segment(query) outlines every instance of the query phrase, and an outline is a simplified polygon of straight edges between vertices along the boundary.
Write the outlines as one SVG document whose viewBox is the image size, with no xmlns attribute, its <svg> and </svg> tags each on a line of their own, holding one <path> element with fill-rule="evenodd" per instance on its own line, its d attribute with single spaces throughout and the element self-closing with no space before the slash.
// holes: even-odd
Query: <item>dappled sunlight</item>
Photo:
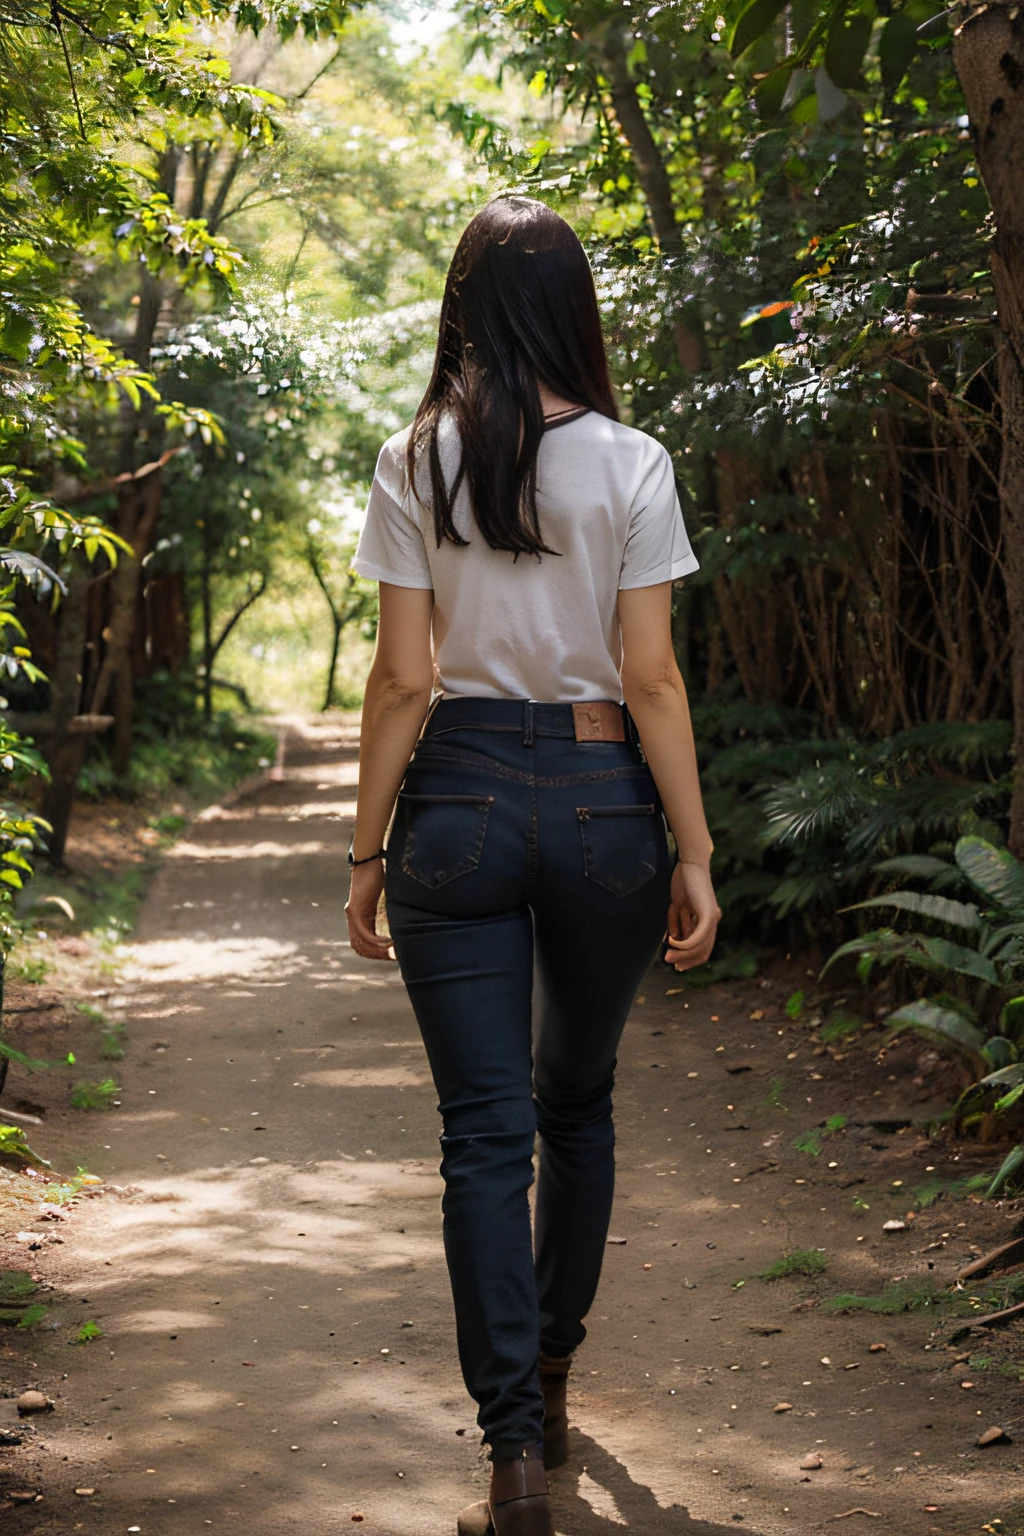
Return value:
<svg viewBox="0 0 1024 1536">
<path fill-rule="evenodd" d="M 280 820 L 288 822 L 328 818 L 346 818 L 355 816 L 356 802 L 355 798 L 332 801 L 313 801 L 293 804 L 275 805 L 261 805 L 240 809 L 221 806 L 212 806 L 203 811 L 195 820 L 201 823 L 231 823 L 250 824 L 254 815 L 261 822 L 272 820 Z"/>
<path fill-rule="evenodd" d="M 303 1083 L 330 1088 L 351 1088 L 424 1087 L 430 1084 L 429 1074 L 424 1072 L 418 1073 L 404 1067 L 382 1068 L 325 1069 L 302 1074 Z"/>
<path fill-rule="evenodd" d="M 621 1514 L 611 1492 L 598 1483 L 585 1471 L 580 1475 L 577 1485 L 577 1494 L 586 1502 L 596 1515 L 615 1524 L 626 1525 L 626 1521 Z"/>
<path fill-rule="evenodd" d="M 286 760 L 287 786 L 267 786 L 217 834 L 218 817 L 165 865 L 118 991 L 104 1004 L 140 1026 L 126 1063 L 124 1101 L 103 1132 L 121 1192 L 81 1211 L 76 1242 L 83 1271 L 64 1287 L 77 1315 L 96 1318 L 110 1347 L 71 1352 L 90 1421 L 74 1476 L 100 1487 L 101 1469 L 118 1468 L 106 1497 L 109 1527 L 188 1533 L 246 1518 L 267 1536 L 348 1529 L 355 1512 L 380 1536 L 438 1536 L 454 1530 L 455 1511 L 486 1491 L 474 1410 L 460 1378 L 440 1230 L 436 1095 L 398 970 L 354 959 L 340 924 L 316 910 L 327 842 L 289 842 L 280 818 L 295 817 L 299 835 L 339 796 L 321 762 L 309 766 L 301 803 Z M 892 1488 L 856 1483 L 849 1469 L 892 1424 L 865 1368 L 843 1376 L 845 1400 L 824 1405 L 817 1354 L 831 1352 L 836 1375 L 865 1358 L 837 1347 L 835 1334 L 806 1360 L 808 1334 L 829 1324 L 825 1309 L 790 1320 L 792 1281 L 753 1290 L 765 1254 L 759 1219 L 767 1215 L 779 1252 L 789 1243 L 782 1180 L 745 1183 L 762 1155 L 709 1131 L 693 1142 L 705 1165 L 657 1134 L 634 1062 L 622 1074 L 616 1227 L 626 1241 L 609 1249 L 602 1286 L 570 1391 L 571 1463 L 552 1476 L 555 1529 L 567 1536 L 605 1536 L 624 1528 L 650 1536 L 715 1536 L 738 1525 L 761 1536 L 791 1536 L 855 1506 L 892 1512 Z M 874 1295 L 910 1262 L 908 1250 L 844 1250 L 842 1286 Z M 775 1373 L 726 1375 L 741 1356 L 747 1314 L 726 1333 L 756 1293 L 754 1321 L 781 1326 L 782 1339 L 747 1341 L 744 1371 L 770 1355 Z M 975 1508 L 967 1478 L 945 1473 L 940 1503 Z M 687 1082 L 661 1073 L 653 1114 L 662 1115 Z M 800 1457 L 820 1444 L 828 1452 L 811 1482 L 801 1482 Z M 782 1394 L 794 1404 L 784 1421 L 772 1409 Z"/>
<path fill-rule="evenodd" d="M 266 937 L 254 938 L 225 937 L 217 939 L 189 938 L 136 941 L 124 945 L 127 962 L 126 975 L 131 978 L 147 978 L 155 971 L 161 973 L 160 981 L 183 982 L 237 976 L 247 977 L 269 971 L 290 973 L 308 963 L 299 955 L 298 943 Z"/>
<path fill-rule="evenodd" d="M 345 1274 L 370 1269 L 406 1268 L 426 1252 L 436 1259 L 436 1244 L 400 1232 L 382 1233 L 375 1222 L 342 1214 L 353 1207 L 375 1212 L 385 1196 L 438 1202 L 441 1185 L 435 1169 L 416 1164 L 382 1162 L 360 1163 L 343 1160 L 319 1163 L 314 1173 L 262 1162 L 260 1167 L 207 1168 L 185 1175 L 139 1180 L 133 1194 L 108 1210 L 108 1227 L 122 1261 L 130 1264 L 135 1275 L 158 1272 L 204 1270 L 212 1257 L 219 1258 L 225 1273 L 248 1266 L 287 1265 L 289 1270 Z M 86 1239 L 83 1251 L 90 1259 L 103 1257 Z"/>
<path fill-rule="evenodd" d="M 223 844 L 183 842 L 170 851 L 168 857 L 196 860 L 286 859 L 293 857 L 311 856 L 329 851 L 326 844 L 320 841 L 288 843 L 265 841 L 254 843 Z"/>
<path fill-rule="evenodd" d="M 221 1320 L 208 1313 L 173 1309 L 168 1308 L 125 1313 L 118 1320 L 118 1333 L 178 1333 L 188 1330 L 217 1328 L 222 1325 Z"/>
<path fill-rule="evenodd" d="M 320 760 L 312 764 L 289 766 L 287 770 L 287 784 L 309 784 L 316 793 L 323 793 L 339 787 L 357 785 L 359 776 L 358 764 L 354 762 L 326 763 Z"/>
</svg>

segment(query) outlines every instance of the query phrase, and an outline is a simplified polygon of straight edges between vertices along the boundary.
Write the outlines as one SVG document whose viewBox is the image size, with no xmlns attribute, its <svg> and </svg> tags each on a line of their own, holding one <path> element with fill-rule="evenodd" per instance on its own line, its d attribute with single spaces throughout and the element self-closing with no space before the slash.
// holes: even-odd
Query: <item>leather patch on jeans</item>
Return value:
<svg viewBox="0 0 1024 1536">
<path fill-rule="evenodd" d="M 576 742 L 625 742 L 625 726 L 623 708 L 610 700 L 572 704 L 575 735 Z"/>
</svg>

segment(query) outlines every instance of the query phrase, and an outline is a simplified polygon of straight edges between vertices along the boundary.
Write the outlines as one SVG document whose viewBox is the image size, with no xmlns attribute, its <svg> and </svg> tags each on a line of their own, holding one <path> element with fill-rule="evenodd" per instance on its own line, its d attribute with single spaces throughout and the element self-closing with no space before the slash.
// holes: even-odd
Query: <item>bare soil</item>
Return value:
<svg viewBox="0 0 1024 1536">
<path fill-rule="evenodd" d="M 325 1535 L 353 1527 L 388 1536 L 450 1536 L 458 1507 L 483 1495 L 486 1474 L 454 1354 L 452 1313 L 439 1235 L 438 1120 L 422 1048 L 397 971 L 354 960 L 344 937 L 345 864 L 358 769 L 351 724 L 293 728 L 282 778 L 202 814 L 162 863 L 116 978 L 103 986 L 82 956 L 81 992 L 111 990 L 102 1007 L 126 1025 L 126 1060 L 84 1062 L 85 1075 L 117 1074 L 119 1104 L 92 1115 L 69 1108 L 67 1078 L 12 1071 L 3 1106 L 32 1105 L 31 1143 L 65 1175 L 81 1165 L 106 1182 L 59 1208 L 41 1197 L 52 1176 L 8 1175 L 0 1189 L 0 1268 L 32 1270 L 49 1314 L 33 1331 L 0 1330 L 0 1440 L 0 1502 L 4 1533 L 138 1531 L 147 1536 L 220 1530 Z M 603 1283 L 571 1383 L 572 1459 L 552 1480 L 561 1536 L 596 1536 L 622 1525 L 655 1536 L 705 1536 L 739 1527 L 767 1536 L 875 1532 L 906 1536 L 1024 1531 L 1024 1324 L 964 1331 L 999 1288 L 982 1278 L 951 1294 L 957 1272 L 1019 1229 L 1021 1205 L 949 1193 L 966 1172 L 994 1167 L 1000 1153 L 927 1135 L 955 1093 L 955 1075 L 908 1042 L 881 1052 L 877 1032 L 827 1050 L 782 1007 L 806 968 L 784 960 L 761 978 L 700 993 L 661 965 L 652 970 L 623 1042 L 617 1099 L 620 1181 Z M 882 1297 L 897 1279 L 914 1308 L 889 1315 L 834 1307 L 838 1296 Z M 55 1400 L 53 1413 L 18 1421 L 14 1397 L 32 1386 Z M 794 1252 L 822 1272 L 758 1278 Z M 55 1007 L 38 1043 L 58 1048 L 71 1021 Z M 1010 1438 L 979 1449 L 980 1432 L 998 1424 Z M 818 1155 L 793 1145 L 817 1127 Z M 85 1320 L 104 1336 L 75 1343 Z"/>
</svg>

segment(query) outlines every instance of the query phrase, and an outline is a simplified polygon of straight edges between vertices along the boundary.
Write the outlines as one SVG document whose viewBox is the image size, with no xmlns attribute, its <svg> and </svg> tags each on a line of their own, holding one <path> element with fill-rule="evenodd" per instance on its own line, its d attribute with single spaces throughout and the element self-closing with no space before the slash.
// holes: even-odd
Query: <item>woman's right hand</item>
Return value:
<svg viewBox="0 0 1024 1536">
<path fill-rule="evenodd" d="M 713 950 L 721 914 L 714 891 L 709 868 L 706 864 L 678 862 L 672 874 L 668 920 L 668 949 L 663 959 L 681 973 L 707 962 Z"/>
<path fill-rule="evenodd" d="M 394 960 L 390 938 L 377 934 L 376 925 L 378 905 L 384 886 L 384 864 L 382 859 L 375 859 L 352 868 L 349 900 L 345 909 L 348 922 L 352 951 L 364 958 L 383 961 Z"/>
</svg>

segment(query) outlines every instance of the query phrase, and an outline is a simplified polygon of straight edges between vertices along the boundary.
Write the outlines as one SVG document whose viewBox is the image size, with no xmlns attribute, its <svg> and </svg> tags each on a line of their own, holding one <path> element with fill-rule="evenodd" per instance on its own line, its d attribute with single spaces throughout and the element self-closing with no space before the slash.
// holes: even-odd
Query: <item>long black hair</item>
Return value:
<svg viewBox="0 0 1024 1536">
<path fill-rule="evenodd" d="M 415 416 L 407 450 L 407 470 L 414 493 L 423 504 L 418 467 L 427 452 L 436 542 L 467 543 L 455 527 L 452 507 L 464 479 L 477 525 L 488 546 L 520 554 L 552 553 L 541 537 L 536 502 L 536 460 L 545 425 L 537 380 L 563 398 L 617 421 L 618 415 L 607 364 L 592 273 L 581 243 L 569 225 L 545 204 L 530 198 L 505 194 L 489 202 L 465 228 L 450 265 L 441 311 L 438 342 L 431 380 Z M 461 447 L 461 461 L 453 484 L 446 483 L 438 445 L 439 426 L 445 417 L 453 422 Z"/>
</svg>

